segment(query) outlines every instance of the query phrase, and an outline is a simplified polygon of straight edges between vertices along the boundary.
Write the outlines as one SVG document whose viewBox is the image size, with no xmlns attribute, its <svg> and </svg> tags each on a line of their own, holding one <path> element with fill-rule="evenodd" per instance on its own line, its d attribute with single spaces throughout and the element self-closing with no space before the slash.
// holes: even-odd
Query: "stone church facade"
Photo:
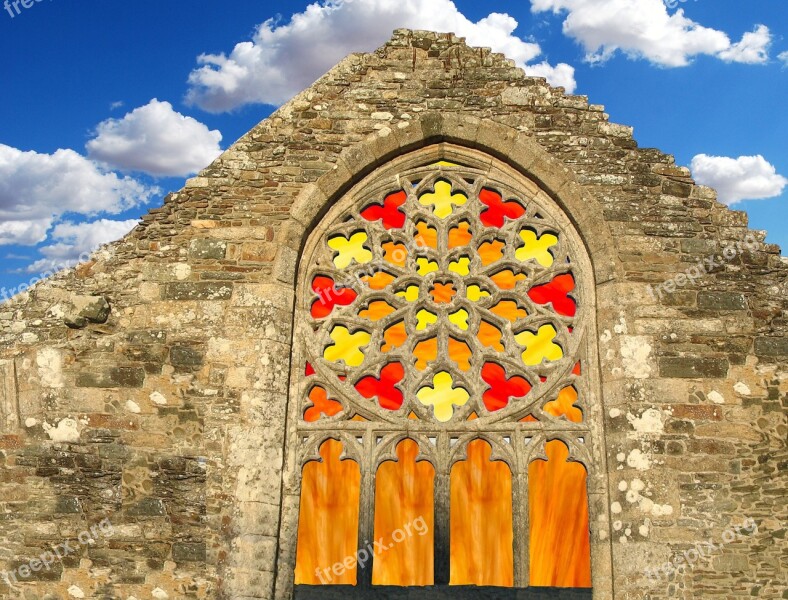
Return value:
<svg viewBox="0 0 788 600">
<path fill-rule="evenodd" d="M 242 138 L 120 241 L 0 307 L 0 598 L 193 598 L 274 599 L 340 597 L 327 590 L 295 585 L 302 474 L 327 439 L 339 440 L 360 471 L 359 535 L 373 535 L 374 476 L 379 465 L 408 437 L 435 472 L 435 588 L 391 591 L 388 597 L 429 598 L 449 582 L 449 473 L 471 439 L 483 439 L 512 473 L 513 588 L 529 586 L 528 468 L 551 440 L 561 440 L 586 471 L 591 586 L 593 599 L 788 598 L 786 446 L 788 264 L 760 232 L 748 229 L 746 215 L 729 209 L 660 150 L 639 148 L 630 128 L 610 122 L 602 107 L 526 75 L 506 58 L 449 34 L 402 30 L 375 53 L 351 55 Z M 393 408 L 359 384 L 349 364 L 383 360 L 364 376 L 384 379 L 385 341 L 398 322 L 391 316 L 370 317 L 373 302 L 408 315 L 409 285 L 434 294 L 405 332 Z M 468 201 L 461 222 L 478 236 L 495 220 L 484 214 L 497 201 L 501 229 L 466 255 L 452 254 L 452 230 L 435 233 L 434 245 L 411 247 L 391 229 L 437 231 L 444 217 Z M 481 353 L 489 350 L 477 328 L 496 322 L 501 365 L 518 365 L 528 389 L 491 408 Z M 354 299 L 359 286 L 318 288 L 316 280 L 349 265 L 387 263 L 384 272 L 405 286 Z M 576 391 L 582 419 L 554 418 L 547 405 L 567 385 Z M 338 401 L 332 417 L 310 423 L 303 409 L 317 406 L 309 376 Z M 355 290 L 332 328 L 313 322 L 315 298 L 328 300 L 330 314 L 346 291 Z M 572 279 L 549 303 L 519 281 L 530 277 L 546 287 Z M 425 400 L 467 351 L 467 370 L 458 370 L 446 396 Z M 371 597 L 370 576 L 359 569 L 357 593 L 344 587 L 341 596 Z M 513 327 L 488 315 L 507 301 L 514 308 Z M 448 332 L 428 339 L 419 332 L 446 316 Z M 432 342 L 434 367 L 408 363 Z M 345 311 L 353 303 L 378 325 L 368 327 Z M 441 309 L 436 295 L 449 290 L 458 305 Z M 389 206 L 387 193 L 402 188 L 398 203 L 409 217 Z M 332 348 L 353 346 L 332 371 Z M 445 198 L 429 203 L 442 181 L 451 187 Z M 475 308 L 491 280 L 500 288 Z M 431 373 L 430 388 L 407 382 Z M 548 329 L 552 342 L 528 347 Z M 517 218 L 545 222 L 520 230 Z M 487 591 L 489 598 L 532 597 Z M 483 200 L 482 190 L 498 190 L 497 199 Z M 486 258 L 495 246 L 497 268 Z M 527 276 L 515 271 L 528 258 Z M 389 228 L 387 214 L 403 221 Z M 388 256 L 400 246 L 404 259 Z"/>
</svg>

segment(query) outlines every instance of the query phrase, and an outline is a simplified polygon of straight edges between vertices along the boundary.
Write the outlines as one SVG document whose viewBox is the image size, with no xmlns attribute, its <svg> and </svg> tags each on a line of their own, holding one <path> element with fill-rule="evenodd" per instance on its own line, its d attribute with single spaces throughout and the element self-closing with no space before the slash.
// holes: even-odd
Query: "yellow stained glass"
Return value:
<svg viewBox="0 0 788 600">
<path fill-rule="evenodd" d="M 448 316 L 450 322 L 462 330 L 468 330 L 468 320 L 469 314 L 465 309 L 461 309 L 453 313 Z"/>
<path fill-rule="evenodd" d="M 349 239 L 341 235 L 330 238 L 327 243 L 329 247 L 337 252 L 333 260 L 336 268 L 343 269 L 350 265 L 354 260 L 361 265 L 370 262 L 373 257 L 372 252 L 365 248 L 364 244 L 368 239 L 367 233 L 363 232 L 355 232 Z"/>
<path fill-rule="evenodd" d="M 525 331 L 515 336 L 515 341 L 526 349 L 522 354 L 522 358 L 524 365 L 533 366 L 541 364 L 543 360 L 552 361 L 556 361 L 563 357 L 563 349 L 553 341 L 557 334 L 556 329 L 551 324 L 547 324 L 540 327 L 537 334 L 535 334 L 529 331 Z"/>
<path fill-rule="evenodd" d="M 380 300 L 371 302 L 367 308 L 359 312 L 359 316 L 373 321 L 377 321 L 387 316 L 397 310 L 385 301 Z"/>
<path fill-rule="evenodd" d="M 554 234 L 545 233 L 540 237 L 532 230 L 525 229 L 518 234 L 525 244 L 514 252 L 517 260 L 524 262 L 534 258 L 542 267 L 547 267 L 552 266 L 554 259 L 548 249 L 558 243 L 558 239 Z"/>
<path fill-rule="evenodd" d="M 516 302 L 509 300 L 502 300 L 488 310 L 493 313 L 512 322 L 516 321 L 527 316 L 527 311 L 518 307 Z"/>
<path fill-rule="evenodd" d="M 364 331 L 359 331 L 351 334 L 345 326 L 333 326 L 330 336 L 334 343 L 326 347 L 323 354 L 325 359 L 332 362 L 344 361 L 346 365 L 353 367 L 360 366 L 364 360 L 364 355 L 360 348 L 367 345 L 371 339 L 371 335 Z"/>
<path fill-rule="evenodd" d="M 415 285 L 411 285 L 406 288 L 396 293 L 397 296 L 402 298 L 409 302 L 415 302 L 419 297 L 419 286 Z"/>
<path fill-rule="evenodd" d="M 470 271 L 470 259 L 467 257 L 460 257 L 458 261 L 454 261 L 449 264 L 449 270 L 463 276 L 467 276 Z"/>
<path fill-rule="evenodd" d="M 477 285 L 471 285 L 466 288 L 466 295 L 467 299 L 475 302 L 481 299 L 490 297 L 490 293 Z"/>
<path fill-rule="evenodd" d="M 443 219 L 451 215 L 455 206 L 460 206 L 466 203 L 468 199 L 466 195 L 460 192 L 452 194 L 452 187 L 450 183 L 441 180 L 435 183 L 435 193 L 425 193 L 420 196 L 419 201 L 422 206 L 433 206 L 433 213 L 439 218 Z"/>
<path fill-rule="evenodd" d="M 436 323 L 438 319 L 437 315 L 430 312 L 425 309 L 421 309 L 417 314 L 417 321 L 416 330 L 422 330 L 427 329 L 428 326 Z"/>
<path fill-rule="evenodd" d="M 432 272 L 438 271 L 439 269 L 438 263 L 422 257 L 417 259 L 417 273 L 422 276 L 424 276 Z"/>
<path fill-rule="evenodd" d="M 435 418 L 441 422 L 447 422 L 452 418 L 455 406 L 460 407 L 466 404 L 469 399 L 469 393 L 462 388 L 454 388 L 454 382 L 450 373 L 442 371 L 433 376 L 433 387 L 423 387 L 417 393 L 418 400 L 424 405 L 433 407 Z"/>
</svg>

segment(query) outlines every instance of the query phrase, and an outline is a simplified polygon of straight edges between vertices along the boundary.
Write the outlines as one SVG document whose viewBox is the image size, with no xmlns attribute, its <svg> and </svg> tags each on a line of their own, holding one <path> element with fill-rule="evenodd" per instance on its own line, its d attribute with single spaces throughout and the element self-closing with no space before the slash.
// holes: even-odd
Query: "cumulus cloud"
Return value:
<svg viewBox="0 0 788 600">
<path fill-rule="evenodd" d="M 293 14 L 288 24 L 270 18 L 258 27 L 252 40 L 237 44 L 230 54 L 203 54 L 197 58 L 201 66 L 190 74 L 187 101 L 211 112 L 228 111 L 248 103 L 281 104 L 310 85 L 321 75 L 351 52 L 372 51 L 390 38 L 393 28 L 427 29 L 456 34 L 465 37 L 470 45 L 488 47 L 505 54 L 527 70 L 526 64 L 541 54 L 540 45 L 522 39 L 513 33 L 519 23 L 508 14 L 492 13 L 474 23 L 461 13 L 452 0 L 331 0 L 309 5 L 304 12 Z M 569 93 L 574 92 L 575 84 L 570 65 L 558 65 L 554 70 Z M 542 73 L 549 74 L 543 66 Z"/>
<path fill-rule="evenodd" d="M 46 240 L 47 232 L 62 215 L 74 213 L 90 216 L 119 213 L 146 203 L 159 192 L 158 188 L 146 185 L 130 177 L 122 177 L 106 170 L 72 150 L 62 148 L 51 154 L 26 151 L 0 144 L 0 244 L 34 245 Z"/>
<path fill-rule="evenodd" d="M 39 273 L 47 271 L 53 271 L 77 264 L 81 255 L 92 252 L 102 245 L 118 240 L 131 231 L 140 222 L 135 219 L 122 221 L 106 219 L 101 219 L 91 222 L 75 223 L 68 221 L 58 224 L 51 233 L 52 244 L 46 245 L 38 249 L 43 258 L 27 266 L 24 270 L 30 273 Z"/>
<path fill-rule="evenodd" d="M 717 189 L 719 201 L 729 205 L 745 200 L 764 199 L 780 195 L 788 184 L 788 179 L 776 172 L 776 168 L 760 155 L 734 158 L 699 154 L 692 159 L 691 168 L 694 178 L 699 183 Z"/>
<path fill-rule="evenodd" d="M 783 62 L 784 66 L 788 66 L 788 51 L 783 51 L 785 52 L 780 53 L 777 58 L 782 62 Z"/>
<path fill-rule="evenodd" d="M 148 104 L 133 110 L 120 119 L 108 119 L 97 125 L 96 136 L 86 144 L 89 157 L 121 170 L 142 172 L 155 176 L 186 176 L 196 172 L 209 165 L 221 152 L 219 144 L 223 135 L 217 130 L 210 131 L 207 126 L 191 117 L 185 116 L 175 111 L 170 103 L 153 99 Z"/>
<path fill-rule="evenodd" d="M 581 44 L 586 52 L 586 60 L 590 62 L 603 62 L 620 51 L 633 58 L 644 58 L 661 66 L 678 67 L 687 65 L 693 57 L 703 54 L 716 56 L 728 62 L 763 63 L 768 59 L 767 50 L 771 37 L 768 28 L 761 25 L 753 32 L 745 34 L 741 41 L 734 44 L 725 32 L 703 26 L 686 17 L 682 9 L 670 14 L 663 0 L 543 0 L 530 0 L 533 13 L 551 11 L 556 14 L 567 14 L 563 24 L 563 33 Z"/>
</svg>

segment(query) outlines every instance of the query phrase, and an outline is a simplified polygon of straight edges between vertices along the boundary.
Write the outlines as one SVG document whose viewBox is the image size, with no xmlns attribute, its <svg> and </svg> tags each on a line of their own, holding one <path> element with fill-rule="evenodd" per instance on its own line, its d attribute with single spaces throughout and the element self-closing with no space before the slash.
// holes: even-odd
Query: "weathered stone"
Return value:
<svg viewBox="0 0 788 600">
<path fill-rule="evenodd" d="M 727 376 L 729 365 L 727 359 L 715 358 L 681 357 L 665 357 L 659 359 L 660 375 L 664 377 L 689 378 L 721 378 Z"/>
<path fill-rule="evenodd" d="M 228 299 L 232 296 L 233 288 L 231 285 L 225 283 L 203 282 L 173 282 L 165 285 L 162 294 L 162 299 L 169 300 L 219 300 Z"/>
<path fill-rule="evenodd" d="M 195 239 L 190 242 L 189 251 L 189 255 L 191 259 L 212 260 L 220 260 L 225 258 L 227 247 L 226 242 L 218 240 L 208 239 Z"/>
<path fill-rule="evenodd" d="M 143 386 L 145 379 L 145 369 L 137 367 L 109 367 L 100 371 L 83 371 L 77 374 L 76 387 L 115 388 L 139 388 Z"/>
<path fill-rule="evenodd" d="M 746 299 L 742 294 L 736 293 L 714 292 L 699 292 L 697 299 L 698 308 L 702 310 L 718 311 L 728 311 L 745 310 L 748 308 Z"/>
<path fill-rule="evenodd" d="M 754 343 L 755 349 L 755 354 L 759 356 L 776 357 L 784 357 L 788 356 L 788 337 L 782 336 L 780 337 L 760 337 L 756 338 Z"/>
<path fill-rule="evenodd" d="M 65 324 L 69 327 L 79 329 L 86 327 L 88 323 L 96 323 L 101 324 L 106 322 L 110 314 L 111 309 L 107 299 L 102 296 L 73 296 L 70 300 L 69 306 L 63 318 Z"/>
</svg>

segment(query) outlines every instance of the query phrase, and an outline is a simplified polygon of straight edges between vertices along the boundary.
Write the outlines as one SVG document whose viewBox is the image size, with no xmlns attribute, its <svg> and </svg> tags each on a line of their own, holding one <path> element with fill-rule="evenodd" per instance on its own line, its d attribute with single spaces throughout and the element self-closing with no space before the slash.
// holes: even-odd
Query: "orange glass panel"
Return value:
<svg viewBox="0 0 788 600">
<path fill-rule="evenodd" d="M 444 283 L 435 282 L 432 289 L 430 290 L 430 294 L 436 304 L 446 304 L 451 303 L 457 292 L 454 288 L 454 284 L 450 283 L 442 284 Z"/>
<path fill-rule="evenodd" d="M 583 413 L 576 405 L 578 398 L 578 394 L 576 388 L 569 386 L 562 389 L 556 400 L 546 403 L 543 408 L 544 412 L 555 417 L 560 417 L 565 415 L 568 420 L 572 422 L 582 422 L 583 418 Z"/>
<path fill-rule="evenodd" d="M 467 371 L 471 368 L 470 360 L 472 356 L 472 352 L 466 343 L 450 337 L 448 341 L 449 355 L 450 359 L 455 362 L 460 370 Z"/>
<path fill-rule="evenodd" d="M 503 249 L 505 244 L 499 240 L 494 240 L 489 242 L 485 242 L 479 246 L 478 251 L 479 256 L 482 263 L 485 266 L 489 265 L 499 260 L 503 257 Z"/>
<path fill-rule="evenodd" d="M 313 405 L 304 412 L 304 420 L 308 422 L 318 421 L 323 414 L 329 417 L 339 413 L 342 409 L 342 404 L 333 399 L 329 399 L 326 391 L 323 387 L 314 386 L 308 396 Z"/>
<path fill-rule="evenodd" d="M 450 585 L 476 585 L 513 587 L 513 553 L 512 478 L 510 469 L 504 462 L 490 461 L 492 447 L 485 441 L 476 439 L 468 444 L 466 461 L 456 463 L 451 470 L 450 484 L 451 490 L 450 525 Z"/>
<path fill-rule="evenodd" d="M 587 477 L 586 469 L 579 463 L 566 461 L 569 455 L 567 445 L 555 439 L 544 446 L 548 460 L 534 460 L 529 467 L 530 557 L 530 584 L 534 586 L 557 587 L 591 587 L 590 548 L 590 535 L 586 481 Z"/>
<path fill-rule="evenodd" d="M 448 248 L 453 248 L 465 246 L 471 241 L 472 237 L 470 230 L 470 226 L 468 222 L 462 221 L 457 226 L 450 229 L 448 237 Z"/>
<path fill-rule="evenodd" d="M 396 310 L 396 309 L 383 300 L 378 300 L 370 303 L 368 307 L 358 313 L 360 317 L 368 319 L 372 321 L 377 321 L 387 316 Z"/>
<path fill-rule="evenodd" d="M 481 344 L 487 347 L 490 347 L 500 352 L 504 352 L 504 347 L 501 341 L 502 337 L 502 332 L 493 325 L 485 321 L 480 321 L 479 331 L 477 336 Z"/>
<path fill-rule="evenodd" d="M 343 449 L 342 443 L 335 440 L 327 440 L 320 448 L 321 462 L 309 462 L 303 467 L 295 576 L 295 583 L 312 585 L 331 584 L 356 584 L 356 568 L 346 569 L 341 574 L 331 570 L 334 565 L 356 555 L 357 547 L 360 492 L 360 470 L 358 464 L 350 460 L 339 460 Z"/>
<path fill-rule="evenodd" d="M 519 319 L 524 318 L 528 315 L 525 310 L 518 307 L 516 302 L 509 300 L 503 300 L 488 310 L 493 313 L 512 322 L 515 322 Z"/>
<path fill-rule="evenodd" d="M 403 244 L 395 242 L 388 242 L 381 244 L 384 251 L 384 260 L 392 264 L 402 267 L 404 267 L 406 263 L 408 254 L 406 246 Z"/>
<path fill-rule="evenodd" d="M 526 275 L 520 273 L 516 274 L 512 271 L 507 269 L 499 272 L 490 277 L 493 282 L 501 289 L 508 290 L 514 289 L 518 281 L 526 280 Z"/>
<path fill-rule="evenodd" d="M 531 414 L 526 415 L 526 416 L 519 420 L 519 422 L 524 423 L 538 422 L 540 421 Z"/>
<path fill-rule="evenodd" d="M 382 290 L 389 286 L 395 279 L 395 277 L 383 271 L 379 271 L 371 276 L 368 275 L 361 278 L 372 290 Z"/>
<path fill-rule="evenodd" d="M 375 585 L 418 586 L 432 585 L 434 581 L 434 547 L 433 543 L 434 527 L 434 467 L 427 461 L 416 461 L 419 451 L 418 443 L 407 439 L 399 443 L 396 449 L 398 462 L 388 461 L 379 466 L 375 482 L 375 505 L 374 540 L 382 539 L 390 548 L 375 557 L 371 582 Z"/>
<path fill-rule="evenodd" d="M 438 346 L 438 342 L 437 338 L 431 338 L 417 343 L 413 351 L 413 355 L 416 357 L 416 361 L 415 365 L 418 370 L 426 370 L 429 363 L 437 359 Z"/>
<path fill-rule="evenodd" d="M 384 331 L 384 343 L 380 349 L 384 352 L 388 352 L 403 345 L 407 339 L 407 335 L 405 325 L 403 321 L 393 324 Z"/>
<path fill-rule="evenodd" d="M 426 222 L 420 221 L 416 225 L 416 232 L 414 238 L 418 246 L 423 247 L 429 247 L 437 250 L 437 229 L 430 227 Z"/>
</svg>

